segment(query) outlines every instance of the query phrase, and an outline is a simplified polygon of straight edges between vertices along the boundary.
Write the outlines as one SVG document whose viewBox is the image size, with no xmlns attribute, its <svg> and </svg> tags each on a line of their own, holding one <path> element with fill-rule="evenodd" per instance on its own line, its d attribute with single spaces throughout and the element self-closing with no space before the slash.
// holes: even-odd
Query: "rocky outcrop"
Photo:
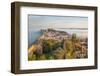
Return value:
<svg viewBox="0 0 100 76">
<path fill-rule="evenodd" d="M 56 40 L 61 41 L 65 39 L 67 39 L 71 36 L 66 32 L 64 31 L 60 31 L 52 29 L 42 29 L 41 32 L 42 32 L 42 36 L 40 36 L 39 40 L 41 40 L 46 39 L 44 40 L 52 39 Z"/>
</svg>

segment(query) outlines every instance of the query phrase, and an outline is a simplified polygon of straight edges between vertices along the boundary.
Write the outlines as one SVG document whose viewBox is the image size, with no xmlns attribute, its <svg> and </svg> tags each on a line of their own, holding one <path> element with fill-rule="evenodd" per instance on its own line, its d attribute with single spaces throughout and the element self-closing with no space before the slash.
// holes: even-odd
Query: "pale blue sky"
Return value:
<svg viewBox="0 0 100 76">
<path fill-rule="evenodd" d="M 74 17 L 68 16 L 62 16 L 64 17 L 60 16 L 44 16 L 40 15 L 42 16 L 36 15 L 30 15 L 28 16 L 29 22 L 28 21 L 29 25 L 29 29 L 40 28 L 88 28 L 88 17 L 76 17 L 72 16 Z"/>
</svg>

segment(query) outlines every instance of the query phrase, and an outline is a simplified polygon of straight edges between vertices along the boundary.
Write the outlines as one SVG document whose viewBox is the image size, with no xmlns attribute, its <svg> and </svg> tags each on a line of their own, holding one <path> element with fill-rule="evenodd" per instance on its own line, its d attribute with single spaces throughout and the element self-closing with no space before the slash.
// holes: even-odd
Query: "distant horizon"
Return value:
<svg viewBox="0 0 100 76">
<path fill-rule="evenodd" d="M 44 28 L 47 29 L 82 29 L 80 30 L 85 29 L 83 30 L 87 29 L 86 30 L 89 28 Z M 42 29 L 44 29 L 43 27 Z"/>
<path fill-rule="evenodd" d="M 65 16 L 66 17 L 60 16 L 46 16 L 42 15 L 44 16 L 40 15 L 42 16 L 38 15 L 29 15 L 28 18 L 29 23 L 28 21 L 29 27 L 29 31 L 30 29 L 39 28 L 62 28 L 66 29 L 64 28 L 69 29 L 75 28 L 84 29 L 88 28 L 88 17 L 76 17 L 72 16 L 74 17 L 71 17 L 67 16 L 69 17 Z"/>
<path fill-rule="evenodd" d="M 64 31 L 70 34 L 75 33 L 79 36 L 86 37 L 88 32 L 88 17 L 76 17 L 72 16 L 74 17 L 70 17 L 68 16 L 69 17 L 65 16 L 66 17 L 62 16 L 64 17 L 60 16 L 47 16 L 33 15 L 28 15 L 28 22 L 29 20 L 28 25 L 28 44 L 30 45 L 35 41 L 41 36 L 41 31 L 40 33 L 41 29 L 45 29 L 43 30 L 51 28 L 55 30 L 59 30 L 60 28 L 60 31 Z"/>
</svg>

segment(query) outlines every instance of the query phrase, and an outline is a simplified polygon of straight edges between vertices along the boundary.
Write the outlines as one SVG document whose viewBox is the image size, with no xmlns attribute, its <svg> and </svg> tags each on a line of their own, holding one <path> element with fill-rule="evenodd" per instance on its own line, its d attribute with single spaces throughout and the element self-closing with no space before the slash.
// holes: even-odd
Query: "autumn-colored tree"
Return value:
<svg viewBox="0 0 100 76">
<path fill-rule="evenodd" d="M 70 51 L 65 54 L 65 59 L 71 59 L 75 58 L 75 55 L 73 51 Z"/>
<path fill-rule="evenodd" d="M 73 45 L 71 40 L 65 40 L 64 43 L 64 47 L 63 47 L 66 52 L 65 53 L 65 59 L 69 59 L 74 58 L 74 52 Z"/>
<path fill-rule="evenodd" d="M 66 52 L 73 50 L 73 48 L 71 40 L 65 40 L 63 46 L 63 47 Z"/>
</svg>

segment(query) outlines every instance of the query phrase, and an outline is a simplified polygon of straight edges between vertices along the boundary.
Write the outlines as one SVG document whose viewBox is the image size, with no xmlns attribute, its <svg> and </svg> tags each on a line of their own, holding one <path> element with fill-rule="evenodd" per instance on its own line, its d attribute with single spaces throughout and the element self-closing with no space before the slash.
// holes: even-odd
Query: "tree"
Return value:
<svg viewBox="0 0 100 76">
<path fill-rule="evenodd" d="M 73 32 L 72 36 L 71 40 L 72 38 L 72 42 L 76 42 L 77 38 L 76 34 L 74 33 Z"/>
<path fill-rule="evenodd" d="M 36 60 L 36 55 L 34 53 L 32 56 L 28 56 L 28 60 L 30 61 L 31 60 Z"/>
<path fill-rule="evenodd" d="M 75 58 L 75 56 L 74 51 L 68 51 L 65 55 L 65 59 L 71 59 Z"/>
<path fill-rule="evenodd" d="M 49 60 L 53 60 L 54 58 L 54 56 L 50 55 L 48 55 L 47 58 Z"/>
<path fill-rule="evenodd" d="M 46 58 L 45 54 L 41 54 L 43 55 L 37 55 L 37 60 L 46 60 Z"/>
<path fill-rule="evenodd" d="M 63 47 L 66 52 L 65 55 L 65 59 L 70 59 L 74 58 L 74 53 L 73 44 L 71 40 L 65 40 L 64 43 L 64 47 Z"/>
<path fill-rule="evenodd" d="M 52 53 L 55 59 L 63 59 L 64 57 L 65 51 L 61 48 L 60 47 L 58 48 Z"/>
<path fill-rule="evenodd" d="M 63 46 L 64 50 L 67 52 L 71 50 L 73 50 L 73 48 L 71 40 L 65 40 Z"/>
<path fill-rule="evenodd" d="M 60 46 L 60 44 L 57 40 L 51 39 L 47 39 L 49 40 L 43 40 L 42 47 L 43 45 L 43 52 L 45 53 L 49 53 L 56 49 Z"/>
</svg>

